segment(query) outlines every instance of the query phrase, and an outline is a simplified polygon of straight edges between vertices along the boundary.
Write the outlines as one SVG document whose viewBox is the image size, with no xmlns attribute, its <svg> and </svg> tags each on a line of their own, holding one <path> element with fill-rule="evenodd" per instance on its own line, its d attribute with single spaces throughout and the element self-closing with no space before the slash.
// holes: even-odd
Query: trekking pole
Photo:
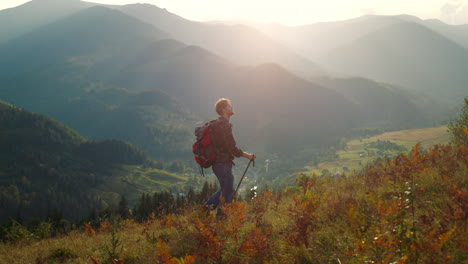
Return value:
<svg viewBox="0 0 468 264">
<path fill-rule="evenodd" d="M 234 197 L 236 197 L 237 192 L 245 175 L 251 163 L 253 163 L 253 166 L 255 166 L 255 162 L 254 159 L 251 159 L 248 164 L 240 180 L 234 193 Z"/>
</svg>

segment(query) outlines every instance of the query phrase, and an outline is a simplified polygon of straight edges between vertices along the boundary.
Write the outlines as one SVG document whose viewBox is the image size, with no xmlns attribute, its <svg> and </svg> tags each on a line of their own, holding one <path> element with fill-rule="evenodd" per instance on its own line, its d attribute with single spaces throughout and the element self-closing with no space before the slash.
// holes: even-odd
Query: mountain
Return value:
<svg viewBox="0 0 468 264">
<path fill-rule="evenodd" d="M 299 55 L 285 46 L 273 40 L 266 35 L 255 29 L 248 26 L 238 24 L 233 25 L 202 23 L 188 20 L 171 13 L 168 11 L 149 4 L 135 4 L 133 5 L 126 5 L 116 8 L 123 12 L 171 33 L 173 38 L 190 45 L 196 45 L 207 49 L 216 54 L 227 58 L 237 64 L 253 66 L 264 63 L 277 63 L 302 76 L 313 76 L 325 73 L 319 66 L 310 60 Z"/>
<path fill-rule="evenodd" d="M 198 45 L 208 49 L 237 63 L 255 65 L 263 63 L 272 62 L 283 64 L 289 69 L 305 76 L 321 74 L 323 70 L 313 62 L 299 55 L 271 39 L 255 29 L 242 25 L 216 25 L 191 21 L 152 5 L 140 4 L 120 6 L 83 2 L 79 0 L 34 0 L 17 7 L 0 11 L 0 43 L 13 39 L 33 30 L 90 7 L 98 5 L 114 8 L 171 33 L 173 38 L 188 44 Z"/>
<path fill-rule="evenodd" d="M 0 163 L 0 222 L 4 222 L 9 217 L 15 218 L 18 214 L 24 219 L 35 217 L 45 218 L 47 214 L 57 210 L 63 213 L 63 217 L 70 220 L 76 220 L 87 214 L 91 208 L 102 209 L 117 202 L 121 195 L 126 195 L 134 204 L 143 191 L 165 189 L 164 185 L 155 181 L 181 182 L 185 180 L 176 175 L 155 169 L 151 169 L 153 162 L 142 150 L 126 142 L 119 140 L 90 141 L 64 125 L 45 116 L 29 112 L 0 101 L 0 148 L 2 149 Z M 140 186 L 139 181 L 146 181 L 146 187 Z M 144 171 L 139 167 L 143 165 L 148 166 Z"/>
<path fill-rule="evenodd" d="M 328 131 L 327 136 L 334 137 L 353 121 L 348 117 L 354 107 L 337 93 L 307 82 L 274 64 L 255 67 L 240 67 L 199 47 L 186 45 L 173 40 L 159 40 L 158 36 L 165 36 L 161 31 L 117 11 L 102 7 L 92 7 L 15 39 L 0 47 L 0 60 L 2 67 L 2 86 L 0 96 L 16 105 L 54 117 L 87 136 L 94 138 L 104 138 L 110 135 L 138 144 L 157 158 L 172 157 L 188 157 L 192 138 L 189 127 L 194 126 L 193 121 L 184 108 L 202 116 L 214 116 L 212 105 L 219 97 L 230 96 L 241 109 L 238 120 L 240 130 L 245 130 L 244 137 L 263 146 L 275 146 L 286 126 L 298 142 L 290 145 L 295 148 L 305 141 L 322 142 L 319 131 Z M 321 129 L 312 131 L 312 123 Z M 338 121 L 330 122 L 335 116 Z M 78 38 L 83 41 L 71 41 Z M 318 115 L 322 111 L 327 114 Z"/>
<path fill-rule="evenodd" d="M 146 43 L 157 40 L 168 38 L 168 34 L 152 26 L 131 17 L 109 8 L 99 6 L 95 6 L 81 11 L 50 24 L 42 27 L 28 34 L 23 35 L 0 46 L 0 60 L 2 67 L 8 67 L 8 72 L 16 72 L 21 74 L 23 65 L 16 63 L 17 56 L 28 56 L 30 61 L 26 69 L 35 71 L 43 69 L 43 62 L 47 60 L 50 64 L 51 61 L 58 62 L 69 60 L 77 60 L 79 56 L 86 55 L 110 56 L 120 53 L 118 49 L 122 49 L 133 45 L 135 49 L 141 48 L 140 43 Z M 33 68 L 36 64 L 39 66 Z"/>
<path fill-rule="evenodd" d="M 456 43 L 462 46 L 466 49 L 468 49 L 468 25 L 448 25 L 438 20 L 425 20 L 424 25 L 433 30 L 446 37 Z"/>
<path fill-rule="evenodd" d="M 215 114 L 212 107 L 213 103 L 220 97 L 232 98 L 234 106 L 240 109 L 234 119 L 236 131 L 244 143 L 247 142 L 264 147 L 268 145 L 273 148 L 282 142 L 281 138 L 286 129 L 296 143 L 291 145 L 294 149 L 308 141 L 316 143 L 327 142 L 332 138 L 337 136 L 346 127 L 352 124 L 353 105 L 336 92 L 306 81 L 275 64 L 266 64 L 254 67 L 238 66 L 197 46 L 187 46 L 171 40 L 164 40 L 155 43 L 146 50 L 142 50 L 133 56 L 128 63 L 128 67 L 121 70 L 119 76 L 105 81 L 117 86 L 126 87 L 135 91 L 143 91 L 153 89 L 157 87 L 180 102 L 180 103 L 199 116 L 215 118 Z M 90 72 L 97 72 L 101 69 L 108 69 L 113 65 L 105 63 Z M 319 131 L 328 131 L 327 137 L 322 135 Z M 334 119 L 338 122 L 329 122 Z"/>
<path fill-rule="evenodd" d="M 294 26 L 286 26 L 278 24 L 252 24 L 252 26 L 258 29 L 274 39 L 286 45 L 301 54 L 312 60 L 317 60 L 320 56 L 344 45 L 349 44 L 368 34 L 375 32 L 388 26 L 398 24 L 404 22 L 411 22 L 419 24 L 436 32 L 450 40 L 468 49 L 468 25 L 449 25 L 435 19 L 423 20 L 417 17 L 408 15 L 396 15 L 392 16 L 372 15 L 366 15 L 364 16 L 348 20 L 329 22 L 322 22 L 308 25 Z"/>
<path fill-rule="evenodd" d="M 193 140 L 191 131 L 194 118 L 185 107 L 181 106 L 174 98 L 159 90 L 133 92 L 123 88 L 96 85 L 88 87 L 84 93 L 72 98 L 67 98 L 65 102 L 57 108 L 48 111 L 60 120 L 64 120 L 69 125 L 78 129 L 82 134 L 95 139 L 116 138 L 131 142 L 142 148 L 155 158 L 165 160 L 178 160 L 187 158 L 191 156 L 190 148 Z"/>
<path fill-rule="evenodd" d="M 119 75 L 126 58 L 153 42 L 166 37 L 166 33 L 115 10 L 98 6 L 78 12 L 73 15 L 12 40 L 0 46 L 0 64 L 2 81 L 1 98 L 21 107 L 56 118 L 89 138 L 104 139 L 110 136 L 128 140 L 143 147 L 154 157 L 167 159 L 187 152 L 190 148 L 191 134 L 188 125 L 191 121 L 190 115 L 170 97 L 158 90 L 148 91 L 134 92 L 102 83 L 103 79 L 112 79 Z M 125 59 L 119 62 L 114 61 L 116 57 Z M 177 139 L 172 135 L 180 135 Z M 109 62 L 104 66 L 103 61 Z"/>
<path fill-rule="evenodd" d="M 392 17 L 363 16 L 356 18 L 342 21 L 328 22 L 324 22 L 307 25 L 295 26 L 286 26 L 275 24 L 258 24 L 254 26 L 274 39 L 283 43 L 294 50 L 310 59 L 317 59 L 322 55 L 334 49 L 352 42 L 367 34 L 372 33 L 386 26 L 402 22 L 398 18 Z"/>
<path fill-rule="evenodd" d="M 85 8 L 95 5 L 91 3 L 83 2 L 79 0 L 34 0 L 16 7 L 3 10 L 0 10 L 0 43 L 5 42 L 32 31 L 41 26 L 55 21 L 61 18 L 65 17 Z"/>
<path fill-rule="evenodd" d="M 429 29 L 419 24 L 410 22 L 403 22 L 385 27 L 375 32 L 366 35 L 351 43 L 335 49 L 322 56 L 321 61 L 327 61 L 327 65 L 338 71 L 351 75 L 365 76 L 377 80 L 400 85 L 414 91 L 444 99 L 455 100 L 466 95 L 466 83 L 468 83 L 468 51 L 462 47 Z"/>
<path fill-rule="evenodd" d="M 241 128 L 235 132 L 242 138 L 241 142 L 262 146 L 271 150 L 282 149 L 281 142 L 284 134 L 290 134 L 292 139 L 287 143 L 295 149 L 306 143 L 314 144 L 329 142 L 337 137 L 349 128 L 380 120 L 379 126 L 391 124 L 395 127 L 426 124 L 427 120 L 421 109 L 417 108 L 412 101 L 404 99 L 408 94 L 401 91 L 390 93 L 377 93 L 373 98 L 382 101 L 388 100 L 387 95 L 392 94 L 392 100 L 388 103 L 391 107 L 384 109 L 381 104 L 370 104 L 364 109 L 338 92 L 328 88 L 327 83 L 321 87 L 315 79 L 311 82 L 306 81 L 275 64 L 266 64 L 255 67 L 239 67 L 196 46 L 185 46 L 169 40 L 156 42 L 149 51 L 144 50 L 134 56 L 129 69 L 122 71 L 119 77 L 107 82 L 137 90 L 147 90 L 154 86 L 159 87 L 167 93 L 176 98 L 184 105 L 200 116 L 214 116 L 211 104 L 220 97 L 231 98 L 235 107 L 241 109 L 232 121 Z M 363 110 L 373 113 L 387 113 L 366 118 Z M 405 110 L 412 112 L 405 121 L 397 119 L 405 115 Z M 369 80 L 372 87 L 387 89 Z M 343 85 L 352 85 L 352 80 L 344 79 Z M 396 102 L 407 105 L 403 107 L 390 105 Z"/>
<path fill-rule="evenodd" d="M 253 26 L 275 39 L 283 43 L 308 58 L 318 62 L 330 71 L 335 76 L 351 76 L 356 75 L 374 79 L 380 82 L 388 82 L 405 88 L 415 92 L 423 92 L 424 96 L 429 96 L 439 100 L 438 104 L 451 103 L 455 99 L 466 94 L 464 85 L 466 73 L 466 61 L 468 42 L 468 25 L 448 25 L 437 20 L 422 20 L 417 17 L 408 15 L 386 16 L 367 15 L 357 18 L 348 20 L 291 27 L 273 24 L 258 24 Z"/>
<path fill-rule="evenodd" d="M 275 152 L 296 151 L 305 145 L 325 145 L 338 139 L 351 129 L 365 124 L 368 120 L 362 116 L 360 106 L 336 91 L 305 80 L 276 64 L 271 63 L 254 66 L 240 66 L 207 50 L 197 46 L 189 46 L 172 39 L 164 39 L 168 34 L 121 12 L 103 7 L 92 7 L 15 39 L 0 46 L 1 84 L 0 96 L 16 105 L 56 118 L 86 136 L 93 138 L 116 137 L 136 144 L 158 159 L 189 158 L 193 127 L 196 119 L 189 111 L 206 119 L 216 118 L 212 106 L 219 97 L 231 98 L 238 113 L 233 120 L 235 132 L 242 147 L 265 149 Z M 284 140 L 284 135 L 288 135 L 289 140 Z M 79 38 L 83 41 L 70 41 Z"/>
<path fill-rule="evenodd" d="M 444 107 L 439 105 L 430 98 L 414 94 L 400 87 L 388 84 L 376 82 L 368 79 L 356 77 L 344 78 L 321 77 L 313 80 L 316 83 L 335 90 L 359 106 L 361 111 L 360 115 L 366 120 L 369 126 L 378 127 L 383 127 L 392 130 L 398 127 L 404 127 L 423 126 L 433 122 L 444 120 L 448 117 L 442 114 Z"/>
</svg>

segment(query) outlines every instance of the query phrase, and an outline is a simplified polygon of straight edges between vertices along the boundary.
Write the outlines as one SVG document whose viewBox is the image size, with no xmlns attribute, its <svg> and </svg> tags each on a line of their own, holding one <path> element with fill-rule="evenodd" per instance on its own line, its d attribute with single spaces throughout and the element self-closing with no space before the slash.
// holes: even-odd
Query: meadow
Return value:
<svg viewBox="0 0 468 264">
<path fill-rule="evenodd" d="M 359 139 L 349 140 L 343 150 L 339 150 L 335 159 L 320 163 L 315 166 L 306 166 L 307 171 L 304 172 L 310 175 L 315 172 L 318 175 L 326 174 L 333 175 L 338 172 L 344 174 L 354 171 L 361 171 L 367 165 L 377 160 L 381 160 L 394 157 L 398 155 L 402 152 L 408 153 L 414 145 L 419 143 L 423 149 L 427 149 L 432 146 L 438 144 L 446 144 L 449 140 L 449 135 L 447 126 L 442 126 L 438 127 L 424 128 L 387 132 L 379 135 Z"/>
</svg>

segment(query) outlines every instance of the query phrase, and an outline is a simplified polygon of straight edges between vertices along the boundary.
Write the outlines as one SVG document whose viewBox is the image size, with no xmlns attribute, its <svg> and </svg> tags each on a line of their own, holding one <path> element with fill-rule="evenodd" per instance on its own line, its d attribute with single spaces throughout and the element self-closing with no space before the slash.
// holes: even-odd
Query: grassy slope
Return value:
<svg viewBox="0 0 468 264">
<path fill-rule="evenodd" d="M 120 223 L 116 235 L 118 240 L 115 257 L 128 263 L 340 263 L 462 263 L 466 258 L 467 217 L 466 212 L 468 194 L 466 176 L 468 172 L 468 148 L 453 149 L 445 146 L 427 154 L 415 151 L 413 156 L 370 168 L 364 173 L 345 178 L 300 178 L 297 186 L 274 193 L 269 191 L 246 203 L 235 203 L 224 211 L 229 215 L 222 221 L 216 221 L 212 215 L 204 214 L 197 206 L 189 208 L 177 215 L 171 215 L 157 219 L 153 218 L 141 225 L 129 220 Z M 11 244 L 0 244 L 0 263 L 91 263 L 90 255 L 104 263 L 109 258 L 112 236 L 107 225 L 103 223 L 94 235 L 91 229 L 71 232 L 68 236 L 38 240 L 30 239 Z"/>
<path fill-rule="evenodd" d="M 411 144 L 411 147 L 416 143 L 420 142 L 422 147 L 427 148 L 431 146 L 431 145 L 448 143 L 449 138 L 449 134 L 446 126 L 439 127 L 418 129 L 405 130 L 401 131 L 389 132 L 374 137 L 381 140 L 388 140 L 405 142 L 407 147 L 407 144 Z"/>
<path fill-rule="evenodd" d="M 366 145 L 372 142 L 377 142 L 377 140 L 385 141 L 389 141 L 404 147 L 409 151 L 416 143 L 420 143 L 422 147 L 426 149 L 435 144 L 444 144 L 448 142 L 449 136 L 446 125 L 441 127 L 414 129 L 390 132 L 383 133 L 383 134 L 359 140 L 352 140 L 348 142 L 346 150 L 341 150 L 337 152 L 338 158 L 335 160 L 321 163 L 316 166 L 311 166 L 305 167 L 310 171 L 307 173 L 315 173 L 318 175 L 322 175 L 322 170 L 327 169 L 333 173 L 337 171 L 343 172 L 343 166 L 347 166 L 350 171 L 354 170 L 359 171 L 363 169 L 365 165 L 380 157 L 382 158 L 386 156 L 390 157 L 398 155 L 398 151 L 386 151 L 381 155 L 377 155 L 377 149 L 373 148 L 368 148 L 369 152 L 374 152 L 374 155 L 367 156 Z M 365 156 L 361 158 L 360 153 Z"/>
</svg>

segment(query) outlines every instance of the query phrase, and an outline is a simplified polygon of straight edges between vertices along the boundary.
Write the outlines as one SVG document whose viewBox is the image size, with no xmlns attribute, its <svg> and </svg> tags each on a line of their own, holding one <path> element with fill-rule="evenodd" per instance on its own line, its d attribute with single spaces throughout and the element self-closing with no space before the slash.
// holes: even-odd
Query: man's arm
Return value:
<svg viewBox="0 0 468 264">
<path fill-rule="evenodd" d="M 248 152 L 243 152 L 241 156 L 242 157 L 246 158 L 250 160 L 255 160 L 256 156 L 254 154 L 246 153 Z"/>
<path fill-rule="evenodd" d="M 242 151 L 241 149 L 237 147 L 236 141 L 232 133 L 232 126 L 231 124 L 228 124 L 220 126 L 221 131 L 219 131 L 219 135 L 221 135 L 221 140 L 218 144 L 227 148 L 228 152 L 235 156 L 236 157 L 243 157 L 250 160 L 253 160 L 257 157 L 253 154 L 252 154 Z"/>
<path fill-rule="evenodd" d="M 237 148 L 235 139 L 234 138 L 232 131 L 232 126 L 228 126 L 226 133 L 227 138 L 229 143 L 230 152 L 234 154 L 234 156 L 248 158 L 246 159 L 253 160 L 257 157 L 253 154 L 252 154 L 245 152 L 238 148 Z"/>
</svg>

